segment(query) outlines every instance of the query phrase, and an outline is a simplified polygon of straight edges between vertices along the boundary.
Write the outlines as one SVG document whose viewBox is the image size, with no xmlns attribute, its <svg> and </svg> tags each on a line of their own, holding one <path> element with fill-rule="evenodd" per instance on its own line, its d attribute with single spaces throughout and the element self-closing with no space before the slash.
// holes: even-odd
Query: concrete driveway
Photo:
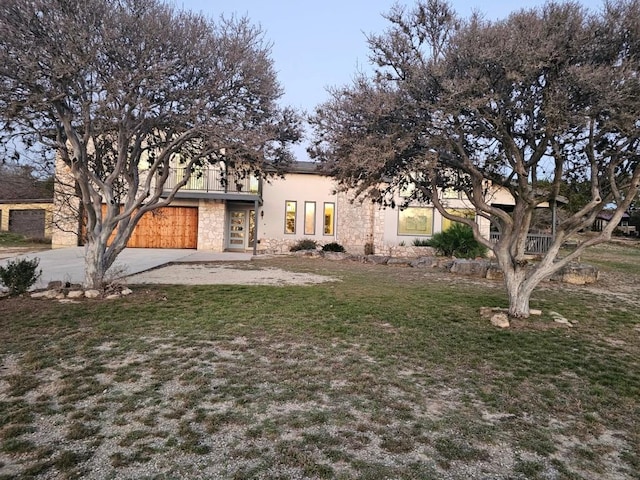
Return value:
<svg viewBox="0 0 640 480">
<path fill-rule="evenodd" d="M 252 258 L 252 254 L 244 253 L 214 252 L 183 249 L 158 249 L 126 248 L 118 257 L 111 270 L 126 276 L 141 272 L 171 263 L 189 263 L 219 261 L 247 261 Z M 40 258 L 39 267 L 42 271 L 42 275 L 33 289 L 45 288 L 50 281 L 60 281 L 74 283 L 84 283 L 84 247 L 71 247 L 66 248 L 28 253 L 0 260 L 0 265 L 5 265 L 10 259 L 31 258 Z"/>
</svg>

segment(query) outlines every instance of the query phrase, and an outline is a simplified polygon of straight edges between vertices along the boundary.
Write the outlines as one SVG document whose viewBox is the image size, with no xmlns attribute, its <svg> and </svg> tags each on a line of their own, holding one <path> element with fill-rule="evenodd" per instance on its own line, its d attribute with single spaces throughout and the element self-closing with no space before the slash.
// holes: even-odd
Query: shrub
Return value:
<svg viewBox="0 0 640 480">
<path fill-rule="evenodd" d="M 322 251 L 329 252 L 345 252 L 345 250 L 343 246 L 336 242 L 326 243 L 322 248 Z"/>
<path fill-rule="evenodd" d="M 473 232 L 470 226 L 459 223 L 453 223 L 451 227 L 445 231 L 435 234 L 428 242 L 428 246 L 435 248 L 438 253 L 447 256 L 455 256 L 461 258 L 467 258 L 484 257 L 488 249 L 477 242 L 473 236 Z"/>
<path fill-rule="evenodd" d="M 291 253 L 292 252 L 303 250 L 315 250 L 317 247 L 317 243 L 315 240 L 309 239 L 301 239 L 293 245 L 290 249 Z"/>
<path fill-rule="evenodd" d="M 0 282 L 6 286 L 9 290 L 10 295 L 18 295 L 26 292 L 33 285 L 34 285 L 43 272 L 37 270 L 40 261 L 37 257 L 31 260 L 24 259 L 12 261 L 11 259 L 6 266 L 0 266 Z"/>
<path fill-rule="evenodd" d="M 429 239 L 415 238 L 412 243 L 413 246 L 422 247 L 426 246 L 430 246 L 429 242 L 431 241 Z"/>
</svg>

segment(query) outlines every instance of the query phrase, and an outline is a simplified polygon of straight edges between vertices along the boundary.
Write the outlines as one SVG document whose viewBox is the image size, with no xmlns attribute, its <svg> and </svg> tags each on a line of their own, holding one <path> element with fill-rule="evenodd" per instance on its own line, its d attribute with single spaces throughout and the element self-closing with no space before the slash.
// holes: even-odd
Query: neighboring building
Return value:
<svg viewBox="0 0 640 480">
<path fill-rule="evenodd" d="M 26 237 L 36 239 L 51 239 L 52 235 L 52 223 L 53 199 L 9 199 L 7 200 L 0 200 L 0 231 L 7 231 L 20 234 Z"/>
<path fill-rule="evenodd" d="M 625 212 L 622 217 L 616 229 L 625 235 L 636 235 L 636 227 L 630 224 L 631 218 L 629 214 Z M 593 226 L 593 231 L 602 231 L 609 223 L 613 215 L 611 212 L 603 211 L 597 216 Z"/>
<path fill-rule="evenodd" d="M 192 176 L 188 184 L 179 191 L 171 205 L 145 215 L 136 228 L 128 245 L 132 247 L 163 248 L 193 248 L 216 251 L 236 250 L 272 253 L 285 252 L 302 237 L 315 240 L 320 244 L 339 242 L 351 253 L 363 253 L 367 244 L 377 253 L 388 253 L 400 245 L 411 245 L 416 238 L 427 238 L 448 228 L 451 222 L 443 217 L 433 206 L 415 203 L 403 209 L 381 207 L 369 200 L 355 199 L 347 192 L 336 193 L 336 183 L 334 179 L 319 172 L 314 163 L 300 162 L 292 165 L 284 177 L 276 177 L 264 180 L 237 177 L 224 169 L 224 165 L 204 167 Z M 82 223 L 64 206 L 78 202 L 64 202 L 57 187 L 56 192 L 56 224 L 61 226 L 66 218 L 67 228 L 53 231 L 53 248 L 82 244 L 80 227 L 72 228 Z M 457 192 L 443 192 L 443 198 L 448 208 L 475 219 L 475 210 L 468 200 L 461 198 Z M 511 196 L 499 190 L 490 194 L 490 202 L 498 204 L 514 204 Z M 165 189 L 171 189 L 184 173 L 180 168 L 174 168 Z M 477 218 L 482 234 L 489 238 L 489 222 L 483 218 Z"/>
</svg>

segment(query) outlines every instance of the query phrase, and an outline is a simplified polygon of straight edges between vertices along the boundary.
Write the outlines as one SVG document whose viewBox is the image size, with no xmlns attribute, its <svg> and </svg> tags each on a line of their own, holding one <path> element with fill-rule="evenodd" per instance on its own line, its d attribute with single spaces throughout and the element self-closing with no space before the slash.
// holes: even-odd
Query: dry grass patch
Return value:
<svg viewBox="0 0 640 480">
<path fill-rule="evenodd" d="M 640 342 L 636 330 L 640 324 L 632 303 L 607 301 L 609 295 L 578 287 L 546 286 L 534 295 L 535 307 L 557 311 L 578 323 L 574 329 L 545 328 L 553 319 L 546 314 L 513 330 L 498 331 L 478 316 L 479 307 L 506 305 L 500 286 L 490 282 L 474 282 L 426 270 L 288 258 L 261 261 L 254 264 L 341 278 L 342 282 L 300 287 L 218 286 L 136 288 L 133 296 L 114 302 L 84 302 L 67 306 L 25 298 L 0 300 L 0 478 L 24 477 L 147 478 L 434 478 L 557 479 L 638 478 L 640 435 L 638 400 L 640 393 Z"/>
</svg>

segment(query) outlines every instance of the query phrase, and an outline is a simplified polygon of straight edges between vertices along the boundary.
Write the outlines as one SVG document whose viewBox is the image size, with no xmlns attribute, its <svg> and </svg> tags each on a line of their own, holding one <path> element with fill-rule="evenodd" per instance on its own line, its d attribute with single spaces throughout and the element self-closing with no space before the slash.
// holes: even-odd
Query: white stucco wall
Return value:
<svg viewBox="0 0 640 480">
<path fill-rule="evenodd" d="M 320 245 L 336 241 L 338 228 L 335 220 L 341 215 L 338 206 L 337 195 L 333 193 L 334 183 L 331 178 L 315 174 L 303 173 L 288 173 L 285 178 L 273 178 L 263 183 L 263 204 L 260 209 L 258 225 L 258 237 L 261 250 L 271 250 L 288 251 L 288 246 L 303 238 L 315 239 Z M 285 233 L 285 205 L 287 201 L 296 201 L 296 211 L 295 234 Z M 305 234 L 304 230 L 305 216 L 305 202 L 315 202 L 315 234 Z M 331 203 L 335 205 L 334 231 L 333 235 L 324 235 L 324 203 Z"/>
</svg>

